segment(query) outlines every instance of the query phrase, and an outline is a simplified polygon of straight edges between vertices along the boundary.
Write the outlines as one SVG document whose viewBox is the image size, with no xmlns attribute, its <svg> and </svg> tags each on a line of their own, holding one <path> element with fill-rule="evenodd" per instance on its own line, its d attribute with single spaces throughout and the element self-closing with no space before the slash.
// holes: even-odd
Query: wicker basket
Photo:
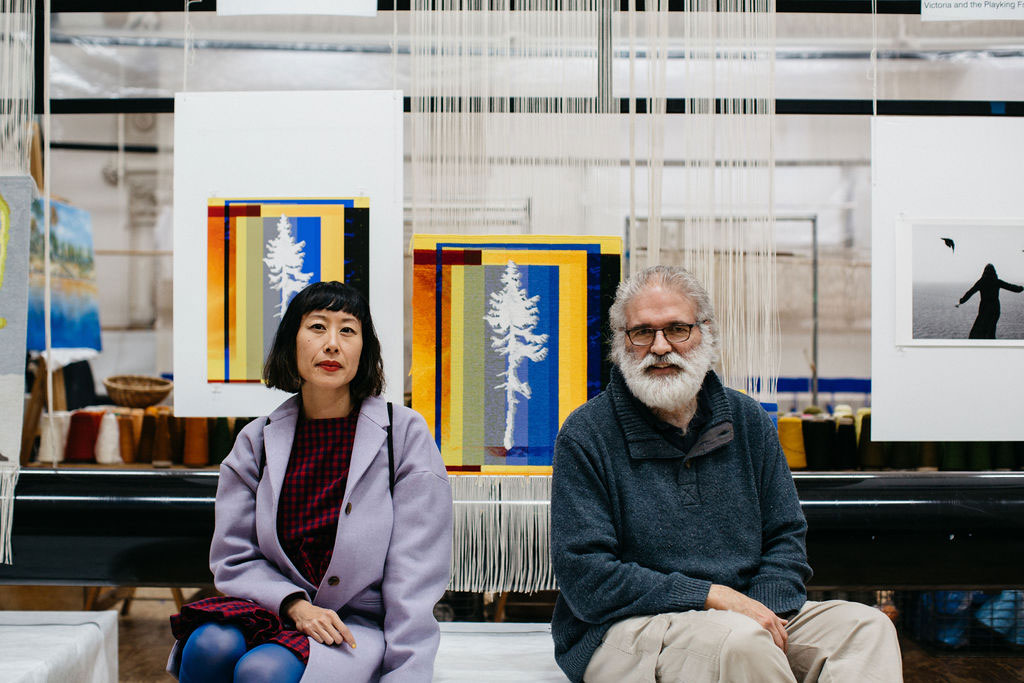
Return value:
<svg viewBox="0 0 1024 683">
<path fill-rule="evenodd" d="M 174 385 L 171 381 L 157 377 L 137 375 L 120 375 L 104 378 L 104 383 L 111 401 L 117 405 L 138 408 L 144 408 L 159 403 L 169 394 Z"/>
</svg>

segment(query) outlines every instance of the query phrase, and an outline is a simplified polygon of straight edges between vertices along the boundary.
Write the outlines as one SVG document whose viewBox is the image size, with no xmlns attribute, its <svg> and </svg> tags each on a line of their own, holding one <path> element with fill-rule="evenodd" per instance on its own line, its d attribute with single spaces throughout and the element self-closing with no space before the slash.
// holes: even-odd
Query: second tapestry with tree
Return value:
<svg viewBox="0 0 1024 683">
<path fill-rule="evenodd" d="M 414 235 L 412 406 L 423 415 L 434 434 L 449 471 L 512 472 L 551 467 L 554 440 L 560 425 L 571 411 L 602 390 L 608 380 L 607 351 L 607 312 L 621 276 L 622 249 L 619 237 Z"/>
<path fill-rule="evenodd" d="M 368 197 L 315 199 L 281 198 L 210 199 L 207 210 L 208 259 L 207 266 L 207 382 L 214 383 L 260 382 L 263 363 L 288 303 L 303 287 L 314 282 L 335 280 L 350 283 L 368 296 L 369 232 L 369 201 Z"/>
</svg>

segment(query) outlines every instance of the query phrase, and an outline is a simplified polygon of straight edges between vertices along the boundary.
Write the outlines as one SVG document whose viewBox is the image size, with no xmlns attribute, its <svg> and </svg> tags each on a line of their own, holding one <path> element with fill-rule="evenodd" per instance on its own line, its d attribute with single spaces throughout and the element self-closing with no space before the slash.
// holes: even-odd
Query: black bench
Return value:
<svg viewBox="0 0 1024 683">
<path fill-rule="evenodd" d="M 808 552 L 815 574 L 810 587 L 821 590 L 975 588 L 1024 587 L 1024 472 L 895 472 L 794 473 L 797 489 L 809 523 Z M 16 489 L 13 540 L 15 565 L 0 565 L 0 584 L 35 584 L 189 586 L 209 584 L 208 554 L 213 525 L 213 507 L 218 475 L 216 471 L 151 470 L 24 469 Z"/>
</svg>

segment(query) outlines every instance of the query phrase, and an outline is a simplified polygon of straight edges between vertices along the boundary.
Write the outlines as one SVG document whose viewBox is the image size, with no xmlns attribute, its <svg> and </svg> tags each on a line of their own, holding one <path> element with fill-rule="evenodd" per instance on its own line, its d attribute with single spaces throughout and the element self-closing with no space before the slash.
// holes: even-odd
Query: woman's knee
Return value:
<svg viewBox="0 0 1024 683">
<path fill-rule="evenodd" d="M 280 645 L 269 643 L 254 648 L 240 658 L 234 669 L 234 680 L 243 683 L 297 683 L 304 673 L 305 665 L 292 651 Z"/>
<path fill-rule="evenodd" d="M 222 679 L 233 671 L 235 664 L 246 652 L 246 645 L 243 633 L 236 626 L 214 623 L 207 623 L 196 629 L 187 640 L 182 651 L 182 680 L 192 680 L 197 681 Z"/>
</svg>

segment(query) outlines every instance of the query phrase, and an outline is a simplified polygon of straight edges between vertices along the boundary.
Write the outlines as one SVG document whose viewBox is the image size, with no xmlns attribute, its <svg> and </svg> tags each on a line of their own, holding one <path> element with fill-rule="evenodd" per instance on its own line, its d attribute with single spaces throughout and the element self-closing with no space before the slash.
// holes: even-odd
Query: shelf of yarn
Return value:
<svg viewBox="0 0 1024 683">
<path fill-rule="evenodd" d="M 798 414 L 781 415 L 778 419 L 779 438 L 791 471 L 911 470 L 930 471 L 957 471 L 1024 470 L 1024 442 L 881 442 L 871 440 L 871 408 L 862 408 L 855 413 L 839 405 L 831 416 L 814 409 Z"/>
<path fill-rule="evenodd" d="M 145 467 L 173 467 L 200 468 L 219 464 L 230 451 L 239 432 L 252 418 L 203 417 L 177 418 L 170 406 L 152 406 L 145 408 L 130 408 L 122 406 L 102 406 L 75 411 L 57 411 L 51 415 L 40 416 L 40 445 L 31 466 L 50 465 L 56 462 L 68 466 L 93 466 L 138 468 Z"/>
</svg>

